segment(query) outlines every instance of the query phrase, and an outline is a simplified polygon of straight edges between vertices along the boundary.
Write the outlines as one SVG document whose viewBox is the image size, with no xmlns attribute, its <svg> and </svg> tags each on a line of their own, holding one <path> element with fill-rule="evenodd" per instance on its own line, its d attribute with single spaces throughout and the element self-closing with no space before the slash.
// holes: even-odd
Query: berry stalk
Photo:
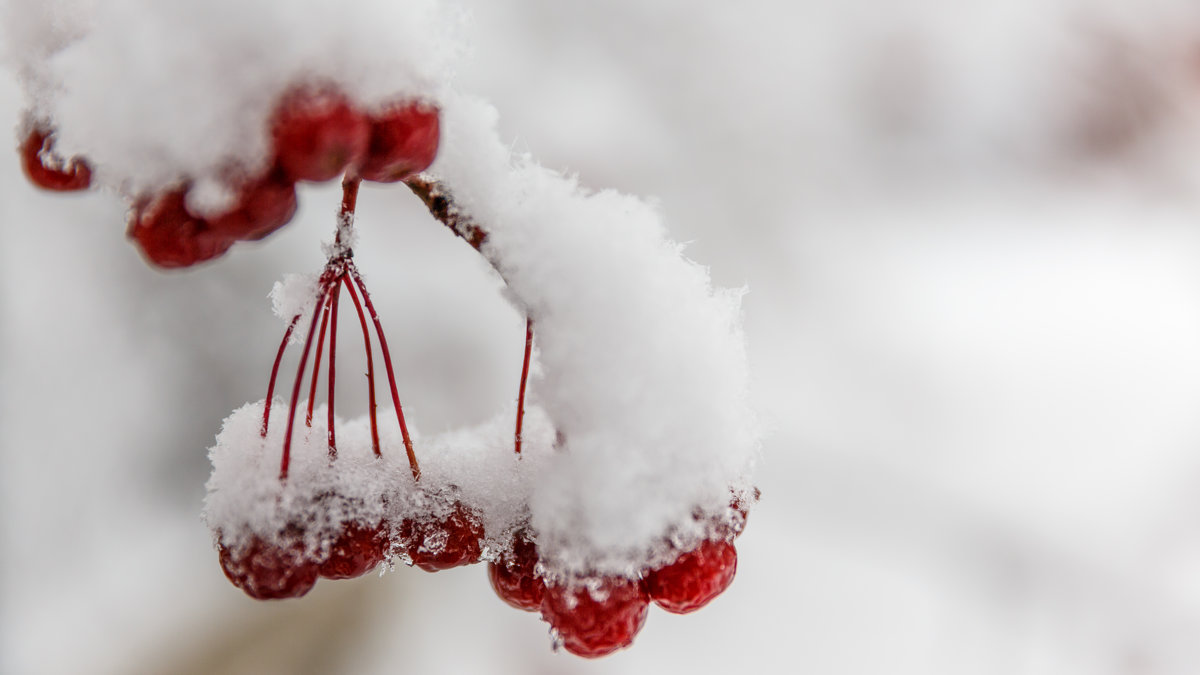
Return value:
<svg viewBox="0 0 1200 675">
<path fill-rule="evenodd" d="M 531 316 L 526 319 L 526 334 L 522 370 L 519 388 L 517 412 L 516 418 L 514 448 L 517 455 L 521 454 L 522 436 L 522 430 L 526 389 L 530 363 L 533 340 L 533 324 Z"/>
<path fill-rule="evenodd" d="M 292 334 L 301 316 L 297 314 L 291 320 L 286 330 L 274 361 L 271 373 L 264 406 L 264 411 L 260 434 L 264 439 L 267 434 L 271 408 L 275 386 L 279 369 L 284 352 Z"/>
<path fill-rule="evenodd" d="M 369 416 L 371 428 L 372 444 L 375 456 L 381 456 L 377 418 L 377 410 L 372 351 L 368 327 L 362 305 L 352 284 L 343 277 L 342 282 L 348 292 L 353 302 L 359 319 L 362 332 L 367 362 L 367 371 L 369 402 Z"/>
<path fill-rule="evenodd" d="M 298 367 L 289 408 L 289 415 L 281 459 L 280 476 L 281 482 L 286 481 L 290 459 L 290 448 L 294 425 L 295 413 L 302 384 L 303 374 L 311 348 L 315 330 L 317 325 L 317 318 L 331 290 L 327 281 L 323 279 L 319 294 L 317 306 L 314 310 L 304 347 Z"/>
<path fill-rule="evenodd" d="M 317 345 L 314 362 L 314 367 L 311 378 L 306 415 L 306 426 L 311 428 L 314 405 L 320 367 L 323 352 L 323 348 L 330 311 L 330 304 L 327 298 L 323 309 L 322 318 L 317 339 Z"/>
<path fill-rule="evenodd" d="M 356 268 L 350 265 L 347 272 L 362 295 L 362 299 L 373 322 L 379 339 L 393 402 L 410 466 L 415 481 L 420 479 L 420 469 L 413 448 L 412 441 L 402 411 L 389 350 L 380 320 L 367 291 Z"/>
<path fill-rule="evenodd" d="M 328 447 L 329 457 L 331 461 L 336 459 L 335 420 L 334 406 L 336 373 L 335 367 L 336 355 L 336 341 L 338 322 L 338 310 L 343 275 L 331 284 L 331 321 L 329 347 L 329 361 L 327 378 L 328 388 L 327 417 L 328 433 Z M 318 366 L 314 363 L 314 370 Z"/>
</svg>

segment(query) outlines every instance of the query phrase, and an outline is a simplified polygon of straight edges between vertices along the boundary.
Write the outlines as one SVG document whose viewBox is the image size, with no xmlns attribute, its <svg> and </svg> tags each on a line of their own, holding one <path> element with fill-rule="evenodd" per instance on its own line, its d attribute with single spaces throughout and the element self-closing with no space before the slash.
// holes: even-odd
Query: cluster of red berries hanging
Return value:
<svg viewBox="0 0 1200 675">
<path fill-rule="evenodd" d="M 127 233 L 151 263 L 164 268 L 186 267 L 221 256 L 238 241 L 260 240 L 290 222 L 297 209 L 296 183 L 301 182 L 324 182 L 349 174 L 368 181 L 390 183 L 401 181 L 427 168 L 435 157 L 439 139 L 439 116 L 436 107 L 419 101 L 399 100 L 372 113 L 361 109 L 333 86 L 300 86 L 283 94 L 270 121 L 271 160 L 266 171 L 253 174 L 235 168 L 223 176 L 235 195 L 228 208 L 218 214 L 199 215 L 188 207 L 189 180 L 160 193 L 136 196 Z M 25 174 L 35 186 L 52 191 L 83 191 L 91 185 L 92 168 L 85 157 L 73 157 L 65 161 L 54 153 L 54 131 L 48 124 L 30 121 L 19 149 Z"/>
<path fill-rule="evenodd" d="M 206 510 L 223 572 L 233 584 L 255 599 L 295 598 L 306 594 L 320 578 L 345 580 L 398 560 L 430 572 L 484 561 L 496 595 L 515 608 L 538 613 L 550 626 L 556 644 L 579 656 L 598 657 L 629 645 L 645 623 L 651 603 L 673 613 L 688 613 L 705 605 L 731 585 L 738 560 L 734 543 L 744 526 L 751 495 L 736 492 L 723 512 L 696 510 L 685 534 L 664 534 L 653 555 L 619 573 L 559 564 L 555 551 L 535 526 L 528 492 L 513 491 L 503 517 L 491 503 L 477 498 L 446 466 L 423 473 L 404 414 L 383 326 L 352 256 L 353 221 L 360 181 L 405 182 L 437 217 L 481 253 L 489 232 L 460 212 L 436 183 L 417 175 L 433 162 L 440 140 L 439 108 L 408 99 L 369 113 L 331 86 L 302 86 L 282 95 L 269 119 L 270 159 L 264 172 L 228 171 L 222 178 L 236 196 L 222 214 L 195 213 L 189 205 L 190 178 L 164 191 L 135 197 L 127 233 L 151 264 L 166 268 L 186 267 L 220 256 L 237 241 L 261 239 L 288 223 L 297 209 L 296 183 L 342 179 L 343 197 L 336 238 L 323 271 L 301 295 L 274 360 L 265 399 L 232 414 L 211 453 L 214 467 Z M 369 409 L 363 421 L 346 423 L 335 416 L 338 315 L 343 290 L 351 299 L 361 330 L 366 360 Z M 64 160 L 55 154 L 52 125 L 28 123 L 19 150 L 26 176 L 38 187 L 61 192 L 89 188 L 94 167 L 82 156 Z M 502 448 L 507 460 L 528 467 L 540 460 L 531 456 L 525 402 L 533 342 L 534 315 L 526 320 L 525 348 L 511 449 Z M 381 424 L 376 398 L 373 329 L 382 359 L 397 425 Z M 275 399 L 276 383 L 286 348 L 293 341 L 303 345 L 287 401 Z M 541 410 L 540 452 L 566 452 L 562 434 Z M 324 406 L 316 405 L 323 357 L 326 386 Z"/>
<path fill-rule="evenodd" d="M 599 657 L 630 645 L 645 623 L 651 602 L 671 613 L 684 614 L 700 609 L 728 588 L 736 574 L 737 556 L 733 541 L 745 525 L 746 510 L 735 502 L 732 506 L 739 516 L 732 525 L 714 522 L 710 530 L 711 537 L 689 551 L 674 550 L 674 561 L 642 572 L 637 578 L 615 575 L 591 575 L 558 579 L 546 576 L 533 535 L 527 528 L 518 529 L 496 560 L 488 563 L 489 579 L 497 595 L 511 607 L 537 613 L 551 626 L 556 641 L 571 653 L 586 657 Z"/>
<path fill-rule="evenodd" d="M 267 490 L 260 506 L 275 511 L 271 532 L 260 532 L 247 523 L 233 532 L 228 524 L 216 528 L 220 564 L 229 580 L 256 599 L 292 598 L 306 594 L 319 578 L 342 579 L 358 576 L 396 558 L 430 572 L 480 562 L 488 549 L 488 576 L 495 591 L 508 605 L 540 613 L 564 648 L 575 654 L 595 658 L 629 645 L 643 626 L 652 602 L 673 613 L 688 613 L 705 605 L 728 587 L 736 572 L 736 551 L 732 542 L 744 525 L 747 510 L 735 500 L 730 507 L 733 520 L 715 520 L 706 528 L 711 536 L 691 550 L 675 550 L 673 560 L 633 577 L 614 575 L 557 575 L 540 560 L 535 534 L 527 520 L 502 533 L 487 532 L 484 508 L 464 502 L 453 482 L 434 483 L 422 475 L 399 398 L 385 333 L 349 248 L 345 246 L 357 196 L 357 180 L 345 180 L 340 230 L 327 265 L 317 281 L 312 313 L 292 316 L 275 358 L 257 432 L 262 442 L 250 451 L 272 455 L 269 449 L 279 447 L 278 491 Z M 338 313 L 342 288 L 349 293 L 361 329 L 366 356 L 370 458 L 347 468 L 339 455 L 334 412 Z M 375 391 L 375 371 L 370 334 L 373 325 L 383 359 L 396 420 L 407 461 L 407 475 L 400 476 L 384 457 Z M 284 404 L 275 400 L 275 383 L 286 347 L 307 319 L 302 349 L 282 432 L 272 426 L 272 412 Z M 318 475 L 289 485 L 296 429 L 313 445 L 323 447 L 325 464 L 314 469 Z M 527 320 L 524 356 L 517 400 L 513 455 L 521 460 L 526 391 L 533 345 L 533 320 Z M 322 355 L 328 353 L 325 428 L 313 427 Z M 376 474 L 371 486 L 345 484 L 339 476 L 363 469 Z M 307 365 L 316 345 L 306 400 L 302 399 Z M 304 409 L 303 428 L 296 419 Z"/>
</svg>

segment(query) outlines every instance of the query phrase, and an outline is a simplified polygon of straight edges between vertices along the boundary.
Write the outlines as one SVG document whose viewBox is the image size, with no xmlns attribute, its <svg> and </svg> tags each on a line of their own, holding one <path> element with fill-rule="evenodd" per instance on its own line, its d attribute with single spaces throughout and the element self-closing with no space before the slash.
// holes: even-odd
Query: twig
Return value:
<svg viewBox="0 0 1200 675">
<path fill-rule="evenodd" d="M 431 214 L 474 248 L 482 253 L 482 248 L 489 234 L 466 213 L 461 212 L 454 203 L 449 190 L 441 183 L 422 174 L 405 180 L 405 184 L 424 202 Z"/>
</svg>

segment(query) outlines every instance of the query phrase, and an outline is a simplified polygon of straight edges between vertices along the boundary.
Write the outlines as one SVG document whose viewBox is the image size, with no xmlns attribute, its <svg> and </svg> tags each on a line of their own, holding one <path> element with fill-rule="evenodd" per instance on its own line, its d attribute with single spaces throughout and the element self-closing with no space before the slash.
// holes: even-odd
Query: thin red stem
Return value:
<svg viewBox="0 0 1200 675">
<path fill-rule="evenodd" d="M 301 388 L 304 371 L 312 344 L 314 334 L 316 327 L 318 314 L 322 309 L 326 296 L 330 289 L 327 281 L 321 285 L 316 308 L 315 307 L 296 375 L 289 410 L 289 415 L 281 459 L 280 480 L 285 481 L 287 477 L 290 460 L 290 448 L 294 425 L 295 414 Z"/>
<path fill-rule="evenodd" d="M 343 277 L 343 282 L 353 302 L 359 318 L 362 331 L 367 361 L 367 371 L 369 402 L 369 416 L 371 427 L 373 450 L 377 457 L 381 456 L 377 419 L 372 350 L 368 327 L 363 309 L 354 286 Z"/>
<path fill-rule="evenodd" d="M 317 339 L 315 356 L 309 392 L 305 423 L 307 427 L 311 428 L 315 397 L 325 336 L 329 317 L 330 301 L 327 295 L 323 308 L 322 317 Z"/>
<path fill-rule="evenodd" d="M 328 385 L 328 402 L 327 406 L 328 422 L 328 447 L 329 457 L 331 461 L 336 459 L 337 455 L 335 437 L 335 421 L 334 404 L 336 375 L 335 371 L 336 349 L 336 340 L 338 324 L 338 309 L 341 287 L 341 281 L 344 277 L 344 272 L 336 279 L 331 287 L 331 321 L 329 345 L 329 359 L 327 379 Z"/>
<path fill-rule="evenodd" d="M 300 319 L 301 315 L 297 313 L 290 322 L 287 328 L 278 350 L 273 365 L 271 373 L 265 401 L 263 419 L 260 432 L 261 436 L 265 438 L 267 434 L 274 391 L 278 372 L 284 352 L 295 327 Z"/>
<path fill-rule="evenodd" d="M 532 318 L 527 317 L 526 326 L 526 333 L 523 363 L 519 389 L 515 434 L 515 453 L 520 455 L 522 442 L 522 430 L 526 389 L 533 341 L 533 327 Z"/>
<path fill-rule="evenodd" d="M 392 398 L 414 480 L 420 480 L 420 471 L 414 451 L 412 442 L 404 418 L 399 398 L 389 351 L 385 336 L 379 319 L 369 295 L 355 267 L 350 266 L 348 272 L 362 294 L 363 300 L 374 324 L 379 339 L 387 373 Z"/>
<path fill-rule="evenodd" d="M 334 246 L 339 253 L 345 253 L 350 245 L 348 239 L 352 229 L 358 193 L 361 180 L 352 170 L 343 177 L 343 196 Z"/>
</svg>

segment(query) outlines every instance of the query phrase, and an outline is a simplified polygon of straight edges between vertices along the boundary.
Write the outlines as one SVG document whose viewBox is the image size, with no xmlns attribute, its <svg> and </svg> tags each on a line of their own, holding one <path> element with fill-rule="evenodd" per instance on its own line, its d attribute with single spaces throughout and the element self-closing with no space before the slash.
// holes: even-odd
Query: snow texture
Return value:
<svg viewBox="0 0 1200 675">
<path fill-rule="evenodd" d="M 527 156 L 513 156 L 496 132 L 497 111 L 480 100 L 450 92 L 443 100 L 443 144 L 431 172 L 450 186 L 455 202 L 489 232 L 483 253 L 492 260 L 534 323 L 542 377 L 533 387 L 564 442 L 531 496 L 532 523 L 543 559 L 552 572 L 567 574 L 605 573 L 631 575 L 674 556 L 667 541 L 688 549 L 708 534 L 710 522 L 731 517 L 730 490 L 748 500 L 748 478 L 758 448 L 759 428 L 748 400 L 746 360 L 740 318 L 741 290 L 713 290 L 706 269 L 683 257 L 681 246 L 667 239 L 659 212 L 645 201 L 612 191 L 588 192 L 571 179 L 537 165 Z"/>
<path fill-rule="evenodd" d="M 264 402 L 247 404 L 227 418 L 209 455 L 213 465 L 205 506 L 205 519 L 223 545 L 236 549 L 248 543 L 252 534 L 272 542 L 282 536 L 288 526 L 301 526 L 306 549 L 314 559 L 322 559 L 343 525 L 353 522 L 366 526 L 447 516 L 455 498 L 482 515 L 492 551 L 505 545 L 513 530 L 527 518 L 525 501 L 550 452 L 555 431 L 543 411 L 535 407 L 526 410 L 523 436 L 528 444 L 519 457 L 512 449 L 512 427 L 515 410 L 509 410 L 476 428 L 458 430 L 423 440 L 413 429 L 414 442 L 419 443 L 422 474 L 419 486 L 412 478 L 398 426 L 380 414 L 381 456 L 373 456 L 368 417 L 335 421 L 337 458 L 329 459 L 325 406 L 315 408 L 311 428 L 300 419 L 295 420 L 287 479 L 280 479 L 280 463 L 288 413 L 287 405 L 277 398 L 271 408 L 271 422 L 265 439 L 260 433 Z"/>
<path fill-rule="evenodd" d="M 272 311 L 290 327 L 294 318 L 296 322 L 289 338 L 289 344 L 302 343 L 311 322 L 313 311 L 318 301 L 319 283 L 319 274 L 288 274 L 280 281 L 275 283 L 271 291 Z"/>
</svg>

